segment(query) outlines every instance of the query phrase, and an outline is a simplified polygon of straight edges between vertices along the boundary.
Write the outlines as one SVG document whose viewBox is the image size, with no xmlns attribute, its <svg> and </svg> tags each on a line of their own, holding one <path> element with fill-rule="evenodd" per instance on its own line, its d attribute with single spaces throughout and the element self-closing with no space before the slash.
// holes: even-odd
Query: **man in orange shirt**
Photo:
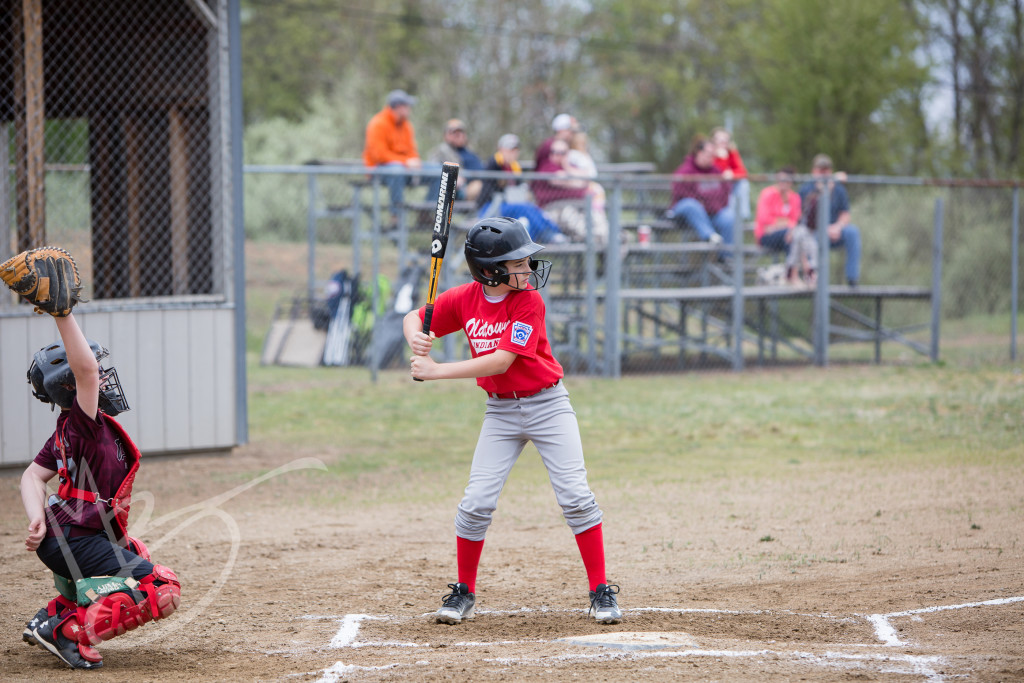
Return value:
<svg viewBox="0 0 1024 683">
<path fill-rule="evenodd" d="M 371 118 L 366 128 L 365 145 L 363 155 L 365 166 L 384 168 L 389 174 L 383 178 L 389 190 L 392 212 L 397 212 L 402 203 L 405 185 L 409 184 L 411 178 L 405 171 L 421 169 L 422 164 L 416 144 L 414 127 L 409 118 L 415 99 L 403 90 L 392 90 L 387 97 L 387 106 Z"/>
</svg>

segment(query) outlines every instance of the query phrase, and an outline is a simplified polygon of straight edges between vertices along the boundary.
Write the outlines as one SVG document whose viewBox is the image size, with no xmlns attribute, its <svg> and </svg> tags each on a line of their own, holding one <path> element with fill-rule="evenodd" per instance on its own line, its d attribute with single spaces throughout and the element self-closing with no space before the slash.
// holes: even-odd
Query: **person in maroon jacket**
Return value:
<svg viewBox="0 0 1024 683">
<path fill-rule="evenodd" d="M 670 218 L 685 223 L 695 230 L 700 238 L 713 244 L 732 244 L 735 216 L 730 204 L 731 186 L 715 163 L 715 155 L 713 143 L 699 136 L 691 147 L 691 152 L 676 170 L 675 175 L 692 177 L 674 181 L 672 188 L 672 204 L 666 215 Z M 698 179 L 691 176 L 704 176 Z"/>
<path fill-rule="evenodd" d="M 550 156 L 551 147 L 557 139 L 568 143 L 574 131 L 579 129 L 579 125 L 576 119 L 567 113 L 560 113 L 552 120 L 552 135 L 546 139 L 535 149 L 534 170 L 538 170 Z"/>
<path fill-rule="evenodd" d="M 29 524 L 25 545 L 52 571 L 59 595 L 27 622 L 22 638 L 29 644 L 41 646 L 72 668 L 90 669 L 102 666 L 102 658 L 94 646 L 153 620 L 165 618 L 175 611 L 180 601 L 180 584 L 173 570 L 152 563 L 145 545 L 126 534 L 132 486 L 140 461 L 140 451 L 113 416 L 129 409 L 114 367 L 105 369 L 98 363 L 109 354 L 99 343 L 86 339 L 72 314 L 54 319 L 62 341 L 47 345 L 35 354 L 27 374 L 35 398 L 60 409 L 55 430 L 21 477 L 21 496 Z M 57 494 L 47 496 L 46 484 L 57 477 Z"/>
<path fill-rule="evenodd" d="M 594 237 L 599 246 L 606 243 L 609 230 L 607 216 L 603 208 L 596 210 L 590 192 L 591 180 L 575 175 L 570 170 L 566 161 L 571 148 L 567 141 L 556 139 L 551 146 L 549 155 L 536 172 L 552 174 L 552 178 L 533 181 L 531 188 L 537 204 L 562 232 L 574 240 L 581 242 L 587 239 L 588 229 L 592 229 Z M 588 212 L 592 224 L 588 227 Z M 584 202 L 590 203 L 589 212 Z"/>
</svg>

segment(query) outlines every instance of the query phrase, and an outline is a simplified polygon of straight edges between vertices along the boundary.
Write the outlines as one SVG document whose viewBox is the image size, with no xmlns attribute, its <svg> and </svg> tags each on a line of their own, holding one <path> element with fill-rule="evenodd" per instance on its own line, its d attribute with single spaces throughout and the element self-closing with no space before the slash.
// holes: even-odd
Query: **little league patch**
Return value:
<svg viewBox="0 0 1024 683">
<path fill-rule="evenodd" d="M 522 346 L 526 345 L 533 331 L 533 327 L 531 325 L 518 321 L 512 322 L 511 341 L 516 344 Z"/>
</svg>

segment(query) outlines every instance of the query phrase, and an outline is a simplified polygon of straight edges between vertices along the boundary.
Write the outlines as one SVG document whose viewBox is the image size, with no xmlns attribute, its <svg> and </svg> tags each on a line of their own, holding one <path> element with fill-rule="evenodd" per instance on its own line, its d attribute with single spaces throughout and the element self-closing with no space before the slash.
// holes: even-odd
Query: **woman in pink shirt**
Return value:
<svg viewBox="0 0 1024 683">
<path fill-rule="evenodd" d="M 776 183 L 763 189 L 758 199 L 754 230 L 756 243 L 765 248 L 786 253 L 787 279 L 791 284 L 800 284 L 796 269 L 799 265 L 803 268 L 809 281 L 813 281 L 816 267 L 816 245 L 813 234 L 804 226 L 799 225 L 801 217 L 801 198 L 793 188 L 793 177 L 796 170 L 791 166 L 785 166 L 776 175 Z M 795 240 L 799 242 L 800 263 L 794 258 L 790 258 Z"/>
<path fill-rule="evenodd" d="M 763 189 L 758 199 L 754 230 L 755 240 L 761 247 L 781 251 L 788 251 L 788 245 L 791 240 L 791 231 L 797 224 L 801 215 L 801 204 L 800 195 L 793 190 L 793 177 L 796 171 L 792 166 L 785 166 L 776 175 L 776 183 Z"/>
</svg>

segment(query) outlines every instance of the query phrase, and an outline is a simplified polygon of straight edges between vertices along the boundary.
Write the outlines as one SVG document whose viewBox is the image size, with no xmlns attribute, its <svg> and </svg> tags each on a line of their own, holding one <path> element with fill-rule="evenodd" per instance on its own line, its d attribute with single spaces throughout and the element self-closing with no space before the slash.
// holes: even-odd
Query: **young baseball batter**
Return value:
<svg viewBox="0 0 1024 683">
<path fill-rule="evenodd" d="M 40 310 L 53 314 L 61 341 L 46 346 L 35 354 L 27 373 L 34 397 L 60 410 L 54 431 L 21 478 L 21 497 L 30 524 L 25 544 L 52 571 L 59 594 L 27 623 L 22 638 L 29 644 L 41 646 L 73 668 L 90 669 L 102 666 L 102 658 L 94 646 L 152 620 L 167 617 L 176 610 L 180 600 L 180 584 L 171 569 L 151 563 L 146 546 L 126 533 L 132 485 L 139 465 L 140 453 L 124 429 L 111 417 L 129 409 L 115 369 L 101 367 L 99 363 L 109 352 L 84 336 L 71 312 L 80 284 L 71 256 L 47 247 L 21 254 L 0 265 L 0 276 Z M 46 483 L 58 477 L 57 493 L 47 497 Z"/>
<path fill-rule="evenodd" d="M 404 334 L 414 354 L 411 359 L 411 375 L 422 380 L 473 378 L 488 395 L 484 420 L 472 462 L 469 480 L 456 514 L 458 582 L 451 584 L 435 619 L 440 623 L 456 624 L 472 616 L 475 605 L 475 582 L 485 535 L 509 472 L 528 441 L 533 441 L 545 465 L 564 517 L 573 532 L 589 579 L 590 616 L 602 623 L 619 623 L 622 615 L 617 603 L 618 586 L 606 583 L 601 511 L 588 485 L 578 424 L 562 381 L 563 369 L 553 355 L 546 335 L 544 302 L 537 290 L 545 285 L 551 263 L 532 258 L 543 247 L 533 242 L 522 222 L 500 216 L 479 221 L 468 232 L 464 254 L 474 281 L 440 294 L 434 305 L 430 337 L 421 332 L 424 309 L 410 312 L 404 320 Z M 438 364 L 429 355 L 433 339 L 463 329 L 469 341 L 472 359 Z"/>
</svg>

